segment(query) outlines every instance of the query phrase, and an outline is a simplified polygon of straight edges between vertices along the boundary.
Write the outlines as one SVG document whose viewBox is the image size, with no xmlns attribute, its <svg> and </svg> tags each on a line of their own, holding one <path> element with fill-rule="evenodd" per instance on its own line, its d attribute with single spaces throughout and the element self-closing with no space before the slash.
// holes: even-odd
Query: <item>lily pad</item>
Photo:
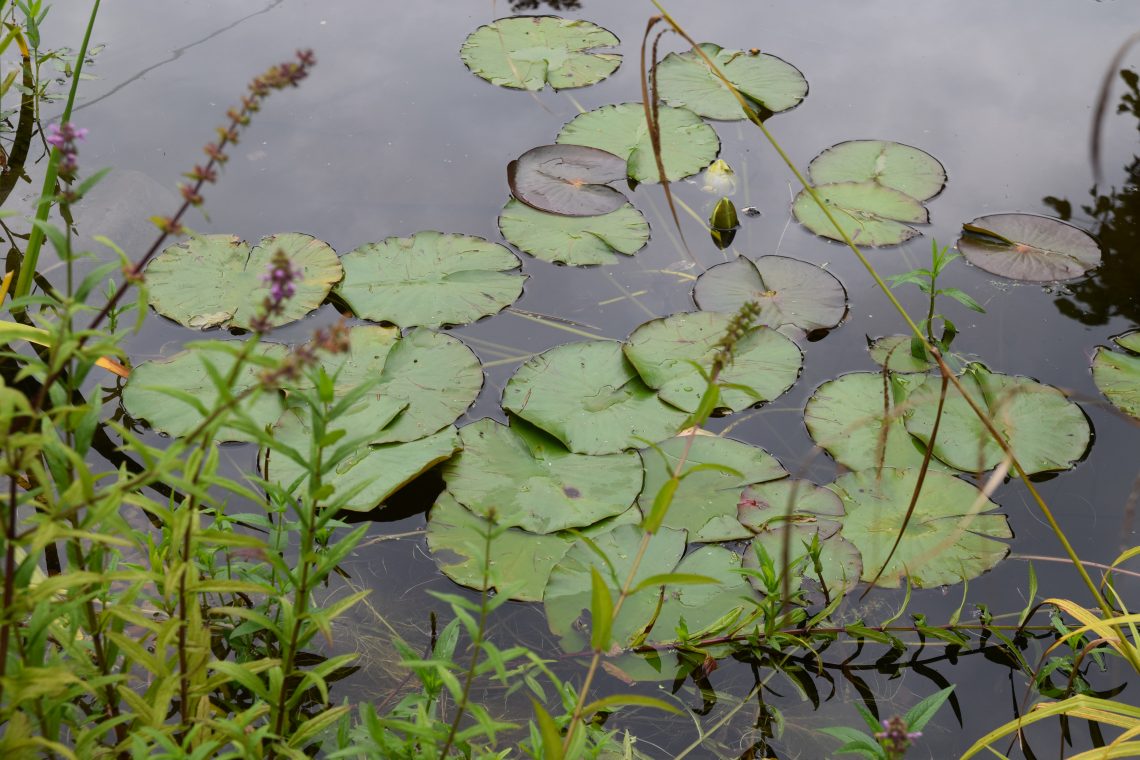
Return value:
<svg viewBox="0 0 1140 760">
<path fill-rule="evenodd" d="M 149 303 L 157 312 L 189 328 L 204 329 L 219 327 L 248 329 L 253 318 L 261 313 L 263 302 L 270 292 L 264 278 L 276 253 L 282 250 L 301 274 L 294 284 L 295 293 L 282 304 L 282 312 L 268 318 L 270 326 L 279 326 L 299 319 L 318 307 L 344 273 L 333 248 L 309 235 L 287 233 L 266 236 L 252 249 L 236 236 L 219 234 L 201 236 L 168 247 L 152 260 L 146 270 Z"/>
<path fill-rule="evenodd" d="M 627 203 L 627 199 L 621 192 L 605 184 L 626 178 L 626 160 L 604 150 L 580 145 L 547 145 L 531 149 L 508 165 L 508 183 L 515 198 L 537 210 L 565 216 L 594 216 L 613 212 Z"/>
<path fill-rule="evenodd" d="M 584 20 L 572 20 L 551 16 L 519 16 L 500 19 L 477 29 L 468 36 L 459 53 L 467 67 L 478 76 L 498 86 L 536 91 L 541 90 L 548 84 L 555 90 L 587 86 L 603 80 L 615 71 L 622 61 L 619 54 L 593 52 L 598 49 L 619 45 L 619 39 L 606 29 Z"/>
<path fill-rule="evenodd" d="M 808 82 L 797 68 L 773 55 L 726 49 L 711 43 L 703 43 L 698 46 L 750 104 L 762 112 L 778 113 L 795 107 L 807 96 Z M 656 75 L 660 99 L 671 105 L 685 107 L 704 117 L 719 120 L 738 120 L 746 117 L 736 98 L 696 52 L 691 50 L 683 53 L 671 53 L 656 66 Z"/>
<path fill-rule="evenodd" d="M 808 332 L 836 327 L 842 320 L 847 310 L 846 292 L 840 281 L 827 271 L 813 264 L 781 256 L 765 256 L 753 261 L 743 257 L 712 267 L 698 278 L 692 295 L 701 310 L 735 314 L 745 302 L 756 301 L 761 308 L 756 323 L 778 329 L 793 327 Z"/>
<path fill-rule="evenodd" d="M 1104 347 L 1098 347 L 1094 355 L 1092 366 L 1093 379 L 1098 389 L 1121 411 L 1140 420 L 1140 355 L 1140 331 L 1133 331 L 1127 334 L 1113 338 L 1114 342 L 1133 353 L 1127 354 L 1108 350 Z"/>
<path fill-rule="evenodd" d="M 828 538 L 840 528 L 835 517 L 843 514 L 842 503 L 832 491 L 805 480 L 785 479 L 747 486 L 740 496 L 737 507 L 737 520 L 753 534 L 791 524 L 805 524 L 817 527 L 823 540 Z"/>
<path fill-rule="evenodd" d="M 899 468 L 920 467 L 924 452 L 923 444 L 908 433 L 904 420 L 907 395 L 925 379 L 890 375 L 885 389 L 883 374 L 856 372 L 823 383 L 807 402 L 804 412 L 805 423 L 813 440 L 839 463 L 852 470 L 876 469 L 881 465 Z M 929 466 L 934 469 L 946 469 L 933 458 Z M 884 419 L 887 426 L 884 440 Z M 938 438 L 942 440 L 943 433 L 941 429 Z"/>
<path fill-rule="evenodd" d="M 387 427 L 379 428 L 370 443 L 375 444 L 413 441 L 435 433 L 453 422 L 473 403 L 483 384 L 482 369 L 474 353 L 456 338 L 418 327 L 401 338 L 398 332 L 390 328 L 363 326 L 350 329 L 350 352 L 326 357 L 321 361 L 329 375 L 336 378 L 336 391 L 342 393 L 366 380 L 380 379 L 364 397 L 385 405 L 378 413 L 385 413 L 392 404 L 403 408 Z"/>
<path fill-rule="evenodd" d="M 926 588 L 952 584 L 975 578 L 993 567 L 1009 553 L 1009 546 L 998 539 L 1009 539 L 1013 537 L 1004 515 L 991 512 L 998 507 L 972 485 L 949 474 L 928 471 L 909 523 L 897 550 L 875 585 L 895 589 L 906 575 L 915 587 Z M 845 511 L 842 535 L 862 553 L 864 580 L 870 582 L 882 566 L 893 545 L 910 503 L 917 480 L 918 470 L 900 470 L 887 468 L 880 476 L 871 471 L 855 472 L 841 476 L 830 486 L 843 500 Z"/>
<path fill-rule="evenodd" d="M 610 454 L 662 440 L 676 434 L 689 416 L 663 401 L 642 381 L 633 367 L 623 356 L 622 343 L 600 340 L 570 343 L 550 349 L 524 363 L 508 382 L 503 395 L 503 407 L 556 437 L 573 452 L 581 454 Z"/>
<path fill-rule="evenodd" d="M 729 315 L 706 311 L 677 314 L 645 323 L 633 331 L 624 347 L 625 354 L 647 385 L 656 389 L 662 399 L 687 412 L 696 412 L 707 385 L 698 366 L 708 373 L 731 320 Z M 735 344 L 732 363 L 721 372 L 720 379 L 724 384 L 720 394 L 720 405 L 732 411 L 740 411 L 759 403 L 777 398 L 794 384 L 802 367 L 803 354 L 794 342 L 770 327 L 756 326 L 744 333 Z"/>
<path fill-rule="evenodd" d="M 605 106 L 579 115 L 564 126 L 557 137 L 557 143 L 593 146 L 627 159 L 627 176 L 641 183 L 654 183 L 660 180 L 642 103 L 627 103 Z M 690 110 L 665 106 L 659 108 L 658 117 L 660 128 L 662 159 L 667 178 L 672 182 L 697 173 L 716 159 L 720 147 L 719 138 L 714 130 Z"/>
<path fill-rule="evenodd" d="M 941 163 L 931 155 L 917 148 L 896 142 L 876 140 L 851 140 L 828 148 L 813 159 L 808 168 L 809 177 L 815 186 L 833 183 L 870 181 L 902 192 L 919 201 L 926 201 L 938 195 L 945 185 L 947 178 L 945 170 Z"/>
<path fill-rule="evenodd" d="M 435 465 L 448 459 L 461 447 L 455 427 L 447 427 L 437 433 L 411 442 L 361 446 L 325 473 L 321 482 L 335 487 L 333 499 L 351 493 L 348 501 L 341 504 L 342 508 L 350 511 L 367 512 L 381 504 L 391 495 Z M 305 457 L 309 453 L 312 434 L 302 414 L 294 409 L 285 413 L 272 430 L 273 436 Z M 277 451 L 270 459 L 268 474 L 277 483 L 287 487 L 296 482 L 295 493 L 300 493 L 308 487 L 308 468 Z M 351 416 L 332 421 L 327 430 L 346 430 L 349 437 L 360 435 L 360 429 L 351 425 Z M 331 452 L 325 451 L 326 461 Z"/>
<path fill-rule="evenodd" d="M 542 260 L 580 266 L 619 263 L 622 256 L 631 256 L 645 246 L 650 236 L 650 227 L 644 216 L 631 205 L 627 204 L 608 214 L 589 217 L 568 217 L 541 212 L 512 198 L 501 212 L 498 222 L 501 233 L 512 245 Z"/>
<path fill-rule="evenodd" d="M 906 373 L 917 373 L 929 371 L 935 366 L 933 360 L 916 358 L 911 351 L 911 335 L 893 335 L 878 338 L 870 342 L 869 351 L 871 359 L 880 366 L 886 366 L 891 372 Z"/>
<path fill-rule="evenodd" d="M 849 238 L 858 246 L 881 247 L 899 244 L 921 234 L 908 223 L 927 223 L 929 219 L 928 211 L 919 201 L 904 193 L 870 181 L 858 182 L 844 182 L 816 186 L 815 190 Z M 815 234 L 834 240 L 844 239 L 806 190 L 801 190 L 793 202 L 793 213 L 798 221 Z"/>
<path fill-rule="evenodd" d="M 634 578 L 634 586 L 648 578 L 673 571 L 684 553 L 686 538 L 685 532 L 664 528 L 652 537 L 643 556 L 637 551 L 644 535 L 640 526 L 623 525 L 593 538 L 592 546 L 581 540 L 575 543 L 552 570 L 543 597 L 543 602 L 551 632 L 559 637 L 562 648 L 567 652 L 578 652 L 588 648 L 590 639 L 589 612 L 591 608 L 592 567 L 600 573 L 612 599 L 617 598 L 632 569 L 635 557 L 642 557 Z M 662 589 L 656 585 L 631 594 L 612 623 L 611 638 L 616 645 L 626 649 L 652 622 L 662 597 Z M 604 555 L 612 565 L 613 575 L 599 554 Z"/>
<path fill-rule="evenodd" d="M 374 321 L 387 322 L 404 327 L 415 326 L 436 327 L 453 324 L 464 324 L 498 312 L 515 301 L 521 294 L 525 276 L 512 271 L 522 266 L 520 260 L 505 247 L 478 237 L 427 231 L 405 238 L 392 237 L 378 243 L 366 244 L 345 255 L 342 260 L 345 276 L 337 291 L 357 316 Z"/>
<path fill-rule="evenodd" d="M 677 488 L 663 524 L 668 527 L 687 530 L 691 540 L 698 542 L 717 542 L 746 538 L 751 534 L 737 519 L 738 502 L 743 489 L 754 484 L 785 478 L 788 474 L 775 458 L 760 448 L 727 438 L 697 434 L 689 444 L 689 436 L 679 436 L 666 441 L 656 448 L 648 448 L 641 451 L 645 474 L 645 484 L 637 503 L 644 514 L 648 514 L 659 491 L 667 483 L 688 447 L 688 454 L 682 472 L 689 471 Z M 704 465 L 731 468 L 734 472 L 711 468 L 693 469 Z"/>
<path fill-rule="evenodd" d="M 1009 445 L 1027 474 L 1069 469 L 1086 453 L 1091 437 L 1091 428 L 1083 412 L 1059 390 L 1025 377 L 992 373 L 983 364 L 971 363 L 959 379 L 969 396 L 982 408 Z M 948 390 L 937 438 L 934 445 L 934 455 L 950 466 L 969 472 L 982 472 L 995 466 L 1003 459 L 1003 453 L 961 394 L 951 385 Z M 910 434 L 927 442 L 934 422 L 941 382 L 932 376 L 910 394 L 913 408 L 905 423 Z"/>
<path fill-rule="evenodd" d="M 235 364 L 239 344 L 234 342 L 202 341 L 166 359 L 144 362 L 133 369 L 122 396 L 123 406 L 132 417 L 146 420 L 154 430 L 176 437 L 187 435 L 202 423 L 207 413 L 220 403 L 220 394 L 206 367 L 211 366 L 219 377 L 227 378 Z M 284 408 L 280 393 L 274 390 L 262 390 L 254 393 L 238 403 L 238 409 L 260 427 L 270 425 L 279 417 Z M 229 387 L 230 394 L 235 397 L 261 383 L 261 374 L 266 367 L 249 361 L 240 369 L 235 380 Z M 262 343 L 253 349 L 255 357 L 261 360 L 281 361 L 289 352 L 283 345 Z M 254 437 L 234 427 L 223 425 L 215 437 L 215 441 L 252 441 Z"/>
<path fill-rule="evenodd" d="M 552 568 L 578 540 L 578 536 L 568 532 L 537 534 L 511 527 L 496 533 L 490 544 L 489 587 L 502 592 L 509 587 L 512 599 L 531 602 L 541 601 Z M 484 567 L 486 563 L 487 531 L 492 528 L 491 523 L 467 510 L 445 489 L 431 508 L 427 529 L 428 547 L 441 571 L 455 582 L 477 590 L 484 590 Z M 630 509 L 623 514 L 582 530 L 582 534 L 589 537 L 612 530 L 615 526 L 636 522 L 640 517 L 636 510 Z"/>
<path fill-rule="evenodd" d="M 749 569 L 759 569 L 757 548 L 761 547 L 773 561 L 778 574 L 784 571 L 782 561 L 785 541 L 789 541 L 789 566 L 792 570 L 789 590 L 793 595 L 801 591 L 805 591 L 805 601 L 812 603 L 824 603 L 847 593 L 859 583 L 864 568 L 860 551 L 840 534 L 835 533 L 825 538 L 819 525 L 795 524 L 760 531 L 745 550 L 742 567 Z M 820 536 L 819 561 L 823 572 L 818 574 L 807 549 L 817 532 Z M 767 593 L 761 579 L 750 576 L 749 580 L 758 592 Z"/>
<path fill-rule="evenodd" d="M 647 641 L 656 644 L 676 643 L 682 639 L 677 632 L 682 620 L 690 638 L 722 635 L 744 620 L 757 606 L 748 600 L 758 600 L 747 581 L 739 572 L 742 562 L 739 554 L 719 546 L 702 546 L 684 557 L 676 568 L 675 573 L 703 576 L 721 581 L 715 584 L 689 584 L 670 587 Z"/>
<path fill-rule="evenodd" d="M 584 527 L 626 511 L 633 503 L 641 489 L 643 478 L 639 459 L 634 452 L 597 456 L 572 454 L 559 441 L 516 417 L 508 427 L 487 418 L 468 425 L 460 431 L 464 451 L 444 469 L 444 479 L 450 492 L 475 514 L 489 518 L 493 512 L 496 524 L 543 534 L 565 529 Z"/>
<path fill-rule="evenodd" d="M 986 271 L 1009 279 L 1040 282 L 1073 279 L 1100 265 L 1101 253 L 1099 245 L 1089 234 L 1074 226 L 1050 217 L 1020 213 L 984 215 L 969 223 L 957 244 L 958 249 L 970 263 Z"/>
</svg>

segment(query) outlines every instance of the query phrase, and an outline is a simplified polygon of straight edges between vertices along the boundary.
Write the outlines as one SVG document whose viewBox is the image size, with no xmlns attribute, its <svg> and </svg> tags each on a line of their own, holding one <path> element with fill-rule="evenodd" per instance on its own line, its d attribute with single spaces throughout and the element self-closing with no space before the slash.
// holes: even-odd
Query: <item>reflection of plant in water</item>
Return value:
<svg viewBox="0 0 1140 760">
<path fill-rule="evenodd" d="M 1140 299 L 1136 295 L 1136 283 L 1140 281 L 1140 258 L 1135 254 L 1140 248 L 1140 156 L 1134 156 L 1125 169 L 1126 177 L 1123 186 L 1102 193 L 1095 185 L 1090 191 L 1091 201 L 1080 206 L 1080 213 L 1087 218 L 1085 224 L 1102 245 L 1102 266 L 1092 276 L 1066 286 L 1071 293 L 1057 298 L 1054 302 L 1061 313 L 1086 325 L 1103 325 L 1116 316 L 1140 324 Z M 1137 128 L 1140 132 L 1140 75 L 1128 68 L 1118 72 L 1127 89 L 1116 109 L 1117 114 L 1128 114 L 1138 119 Z M 1063 221 L 1074 218 L 1073 205 L 1069 200 L 1047 195 L 1043 200 Z"/>
<path fill-rule="evenodd" d="M 535 10 L 542 6 L 547 6 L 550 10 L 557 11 L 576 11 L 581 9 L 581 4 L 580 0 L 511 0 L 510 5 L 511 11 L 516 13 L 529 10 Z"/>
</svg>

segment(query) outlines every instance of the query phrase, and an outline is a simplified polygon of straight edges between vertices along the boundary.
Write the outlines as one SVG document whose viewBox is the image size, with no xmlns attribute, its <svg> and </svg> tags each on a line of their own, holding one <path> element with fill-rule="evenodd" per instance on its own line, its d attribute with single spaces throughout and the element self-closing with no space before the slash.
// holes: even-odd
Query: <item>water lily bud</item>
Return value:
<svg viewBox="0 0 1140 760">
<path fill-rule="evenodd" d="M 729 198 L 723 197 L 717 203 L 710 217 L 710 228 L 721 230 L 728 230 L 737 228 L 739 224 L 738 218 L 734 204 Z"/>
<path fill-rule="evenodd" d="M 736 192 L 736 181 L 735 174 L 731 167 L 723 159 L 717 159 L 704 171 L 704 180 L 703 191 L 724 196 L 731 195 Z"/>
</svg>

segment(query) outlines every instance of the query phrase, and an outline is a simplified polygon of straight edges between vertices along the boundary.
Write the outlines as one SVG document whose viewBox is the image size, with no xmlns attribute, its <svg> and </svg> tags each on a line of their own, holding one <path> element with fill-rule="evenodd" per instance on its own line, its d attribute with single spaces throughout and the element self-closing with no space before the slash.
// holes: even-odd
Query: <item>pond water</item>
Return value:
<svg viewBox="0 0 1140 760">
<path fill-rule="evenodd" d="M 276 0 L 269 2 L 120 0 L 103 6 L 94 39 L 105 44 L 73 118 L 92 132 L 82 151 L 85 166 L 115 166 L 107 185 L 81 215 L 81 234 L 108 234 L 126 246 L 142 244 L 146 217 L 173 210 L 173 183 L 195 160 L 250 76 L 304 46 L 313 48 L 320 63 L 300 89 L 273 97 L 242 141 L 192 228 L 254 240 L 287 230 L 312 234 L 342 253 L 370 241 L 432 229 L 502 240 L 495 221 L 508 198 L 505 165 L 532 146 L 547 144 L 580 109 L 640 99 L 636 57 L 650 2 L 395 2 Z M 1093 183 L 1087 151 L 1092 105 L 1111 53 L 1140 22 L 1129 2 L 976 0 L 919 4 L 893 0 L 754 3 L 675 0 L 666 6 L 694 37 L 732 48 L 759 47 L 797 65 L 811 84 L 805 103 L 768 124 L 799 167 L 829 145 L 855 138 L 889 139 L 920 147 L 942 160 L 950 178 L 919 238 L 901 246 L 870 251 L 869 258 L 884 276 L 926 264 L 931 238 L 951 245 L 964 221 L 1001 210 L 1056 214 L 1054 198 L 1070 202 L 1075 223 L 1103 236 L 1105 265 L 1088 280 L 1060 286 L 1014 284 L 955 261 L 945 279 L 985 305 L 984 316 L 947 305 L 961 332 L 954 349 L 1003 373 L 1027 375 L 1069 391 L 1089 416 L 1096 436 L 1089 455 L 1074 469 L 1038 484 L 1080 557 L 1103 564 L 1136 542 L 1137 429 L 1106 408 L 1088 372 L 1092 349 L 1140 322 L 1140 265 L 1135 263 L 1136 190 L 1116 216 L 1094 221 L 1081 211 Z M 872 370 L 864 337 L 900 333 L 904 326 L 849 251 L 804 231 L 788 213 L 797 186 L 760 134 L 748 122 L 715 122 L 725 158 L 738 173 L 737 207 L 754 206 L 728 251 L 717 251 L 697 222 L 682 213 L 683 230 L 702 268 L 741 255 L 783 254 L 826 266 L 849 291 L 850 311 L 845 323 L 819 342 L 804 343 L 805 369 L 793 389 L 763 409 L 714 420 L 713 429 L 764 447 L 794 472 L 828 483 L 838 470 L 826 456 L 813 457 L 801 410 L 816 386 L 847 371 Z M 504 385 L 523 358 L 588 334 L 621 339 L 650 318 L 693 309 L 685 260 L 659 187 L 643 185 L 629 195 L 653 227 L 650 245 L 618 267 L 560 268 L 522 255 L 527 288 L 512 310 L 453 331 L 488 365 L 484 390 L 462 422 L 504 416 L 499 404 Z M 939 643 L 909 649 L 901 670 L 875 664 L 884 648 L 837 642 L 824 653 L 827 675 L 814 678 L 820 704 L 780 674 L 763 694 L 786 722 L 767 750 L 777 758 L 821 757 L 836 745 L 811 729 L 860 723 L 851 703 L 870 694 L 888 716 L 949 683 L 958 684 L 953 710 L 944 710 L 909 757 L 950 757 L 1014 715 L 1025 681 L 976 647 L 949 657 Z M 513 10 L 590 19 L 620 37 L 624 63 L 614 75 L 590 88 L 533 95 L 492 86 L 466 71 L 457 52 L 471 30 Z M 456 591 L 428 555 L 421 529 L 440 480 L 430 474 L 375 515 L 374 538 L 346 565 L 354 583 L 372 589 L 371 609 L 418 648 L 426 639 L 428 611 L 447 612 L 427 591 Z M 619 716 L 650 756 L 672 757 L 708 730 L 711 738 L 692 756 L 744 756 L 765 731 L 755 705 L 737 706 L 766 671 L 729 659 L 708 677 L 704 696 L 689 681 L 675 692 L 679 704 L 695 708 L 689 719 L 636 711 Z M 1086 598 L 1052 534 L 1016 479 L 993 494 L 1013 528 L 1012 557 L 969 585 L 967 616 L 980 601 L 996 613 L 1018 613 L 1025 605 L 1031 555 L 1041 587 L 1053 597 Z M 382 623 L 364 613 L 342 634 L 366 653 L 360 669 L 338 692 L 383 701 L 401 679 Z M 1137 149 L 1137 121 L 1125 113 L 1106 119 L 1102 192 L 1125 186 Z M 493 621 L 499 642 L 516 640 L 559 656 L 540 607 L 512 603 Z M 191 336 L 184 329 L 155 317 L 128 348 L 135 362 L 172 353 Z M 909 610 L 943 623 L 960 604 L 962 587 L 916 591 Z M 47 41 L 79 40 L 86 14 L 60 3 L 48 18 Z M 877 590 L 846 614 L 874 620 L 899 603 L 902 595 Z M 338 316 L 327 303 L 316 315 L 279 331 L 281 340 L 297 340 Z M 703 217 L 715 201 L 694 182 L 678 182 L 673 192 Z M 1125 702 L 1137 687 L 1111 660 L 1109 672 L 1089 674 L 1097 688 L 1125 687 Z M 240 445 L 224 449 L 235 469 L 252 469 L 256 452 Z M 925 307 L 916 289 L 899 294 L 913 315 Z M 668 681 L 637 687 L 664 697 L 674 686 Z M 1140 586 L 1124 577 L 1117 587 L 1126 601 Z M 1075 747 L 1090 745 L 1084 726 L 1072 730 Z M 529 708 L 486 695 L 507 712 Z M 563 661 L 564 677 L 581 671 L 577 663 Z M 1025 655 L 1033 663 L 1044 645 L 1033 643 Z M 616 679 L 598 689 L 628 690 Z M 675 36 L 665 49 L 685 47 Z"/>
</svg>

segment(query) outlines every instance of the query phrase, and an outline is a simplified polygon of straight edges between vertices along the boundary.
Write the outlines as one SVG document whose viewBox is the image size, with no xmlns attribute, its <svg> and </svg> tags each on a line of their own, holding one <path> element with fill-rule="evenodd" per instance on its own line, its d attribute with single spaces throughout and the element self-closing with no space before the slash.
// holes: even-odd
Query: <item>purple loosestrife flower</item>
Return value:
<svg viewBox="0 0 1140 760">
<path fill-rule="evenodd" d="M 908 732 L 906 722 L 901 718 L 896 716 L 890 719 L 881 721 L 884 731 L 875 734 L 874 738 L 878 740 L 885 751 L 888 760 L 902 760 L 914 739 L 921 738 L 922 732 Z"/>
<path fill-rule="evenodd" d="M 283 313 L 285 302 L 294 296 L 296 291 L 296 283 L 303 275 L 302 269 L 293 265 L 283 249 L 278 249 L 270 263 L 268 270 L 261 278 L 269 287 L 269 293 L 262 303 L 262 312 L 251 321 L 251 328 L 258 332 L 266 332 L 273 326 L 271 318 Z"/>
<path fill-rule="evenodd" d="M 57 167 L 58 175 L 67 180 L 72 179 L 78 169 L 78 151 L 77 142 L 84 140 L 88 133 L 88 129 L 77 127 L 68 121 L 61 124 L 51 124 L 48 128 L 48 134 L 45 139 L 47 143 L 59 150 L 61 155 Z"/>
</svg>

